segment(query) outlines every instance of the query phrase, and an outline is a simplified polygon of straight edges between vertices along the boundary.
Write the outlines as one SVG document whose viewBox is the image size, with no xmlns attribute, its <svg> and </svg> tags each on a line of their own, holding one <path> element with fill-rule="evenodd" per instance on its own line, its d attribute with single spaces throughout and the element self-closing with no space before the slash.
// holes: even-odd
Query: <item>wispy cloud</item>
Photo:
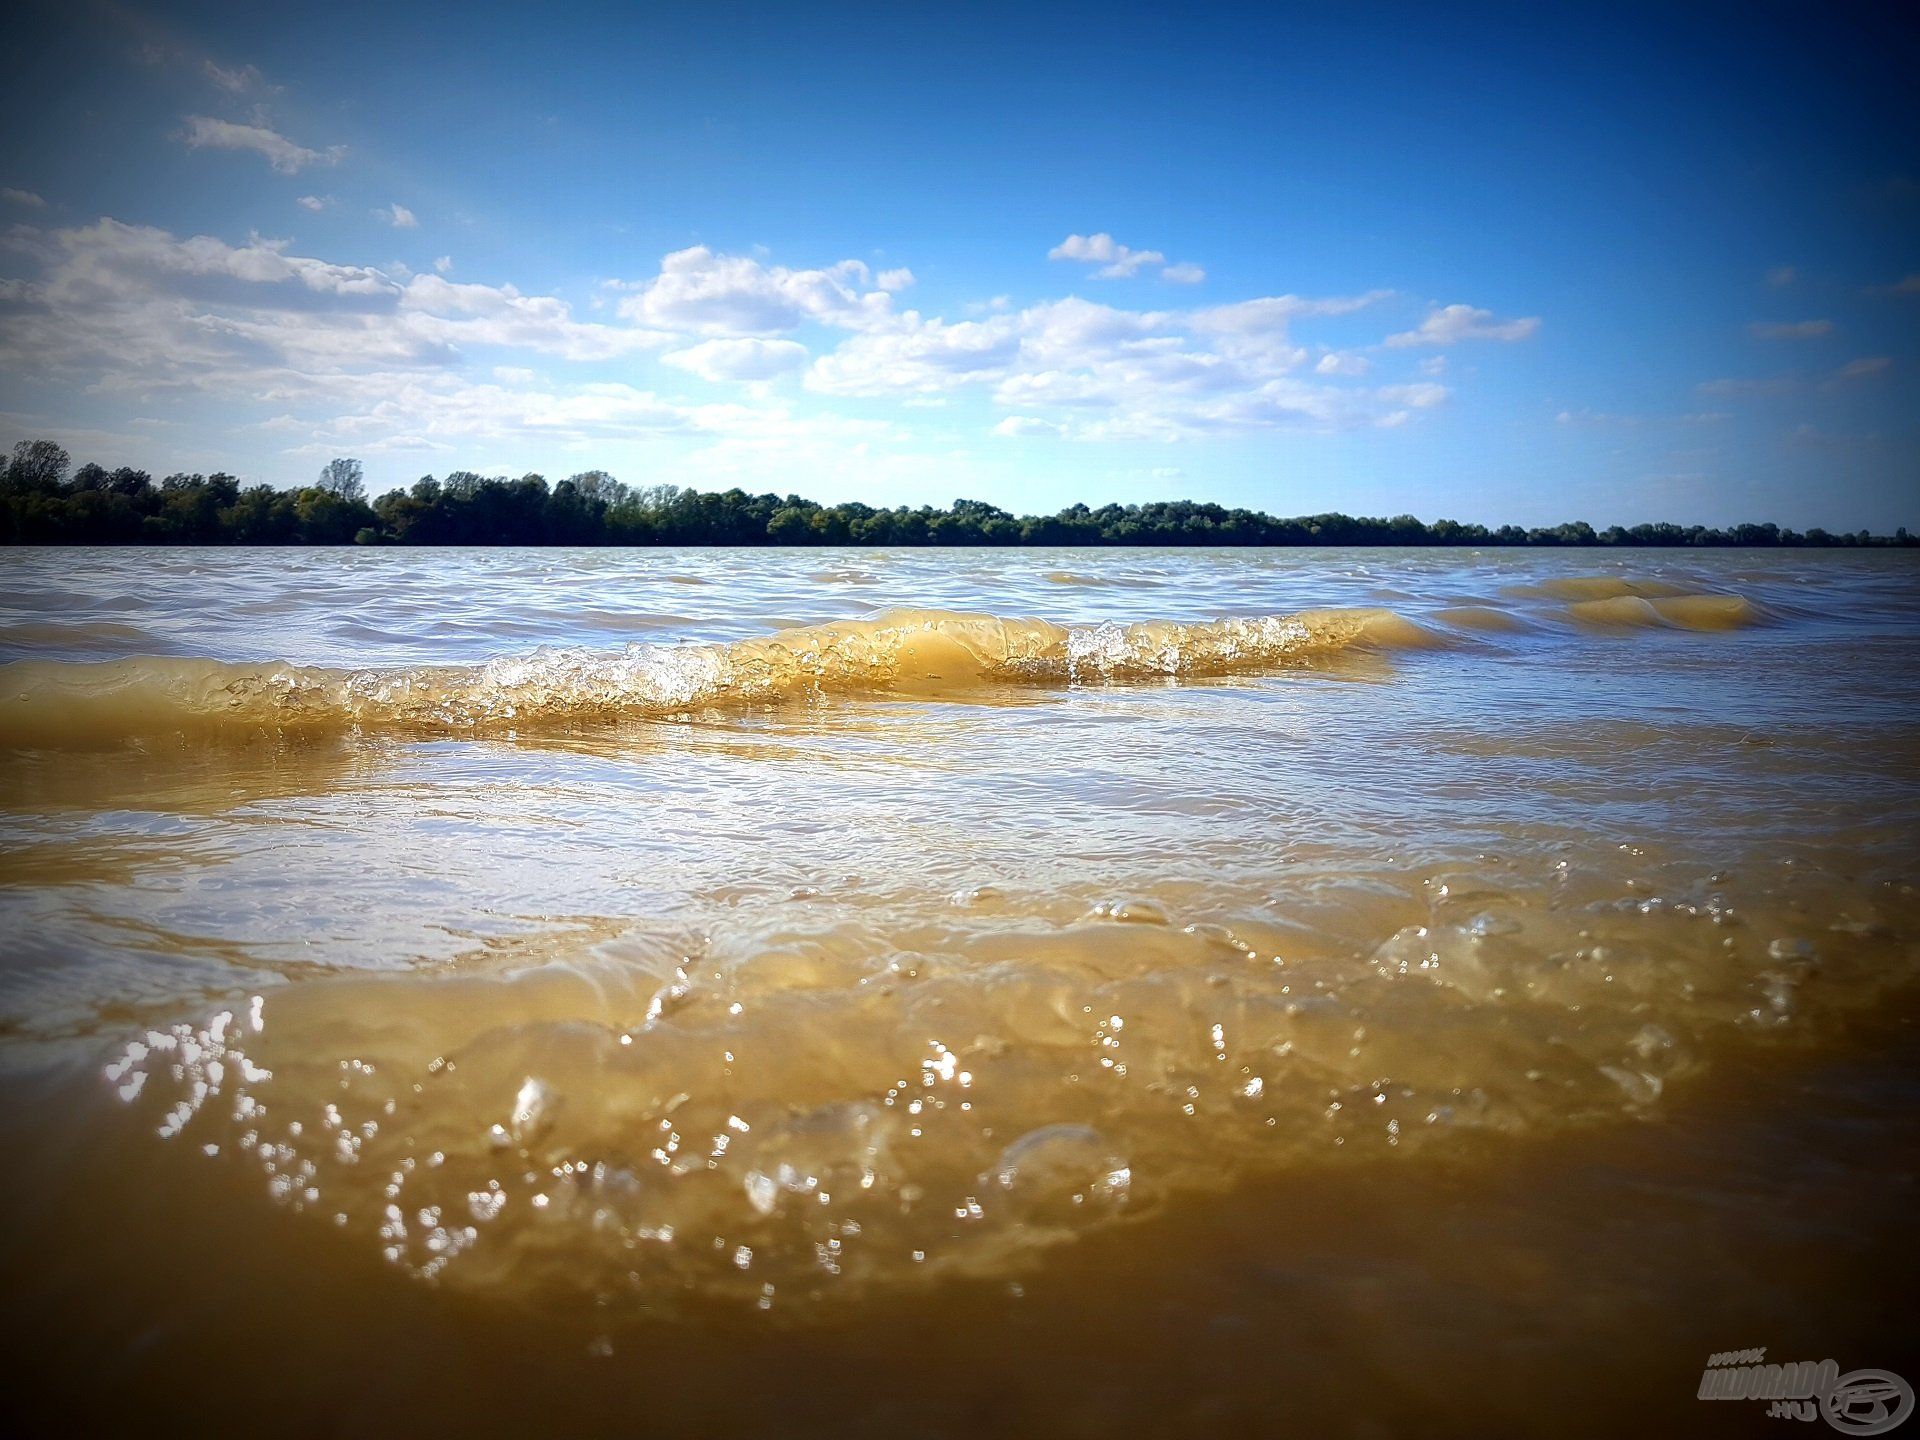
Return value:
<svg viewBox="0 0 1920 1440">
<path fill-rule="evenodd" d="M 264 157 L 276 172 L 294 174 L 311 165 L 337 163 L 345 154 L 345 146 L 332 146 L 323 151 L 307 148 L 262 125 L 243 124 L 205 116 L 187 116 L 181 138 L 192 149 L 218 149 L 256 153 Z"/>
<path fill-rule="evenodd" d="M 1828 387 L 1840 385 L 1853 381 L 1871 378 L 1886 373 L 1893 365 L 1892 357 L 1883 355 L 1857 358 L 1838 367 L 1825 383 Z"/>
<path fill-rule="evenodd" d="M 1765 277 L 1767 285 L 1772 288 L 1783 288 L 1794 283 L 1798 277 L 1796 267 L 1789 265 L 1778 265 L 1768 270 Z"/>
<path fill-rule="evenodd" d="M 1442 346 L 1469 340 L 1512 342 L 1529 339 L 1538 332 L 1541 322 L 1537 316 L 1500 320 L 1490 311 L 1463 304 L 1453 304 L 1433 309 L 1416 329 L 1389 336 L 1384 343 L 1389 347 Z"/>
<path fill-rule="evenodd" d="M 1733 418 L 1728 411 L 1696 411 L 1677 414 L 1651 415 L 1600 411 L 1589 408 L 1561 410 L 1555 418 L 1557 424 L 1570 427 L 1610 427 L 1633 428 L 1644 426 L 1688 426 L 1721 424 Z"/>
<path fill-rule="evenodd" d="M 1833 334 L 1835 327 L 1831 320 L 1822 318 L 1793 322 L 1754 322 L 1748 326 L 1749 334 L 1755 339 L 1772 341 L 1785 340 L 1803 340 L 1823 338 Z"/>
<path fill-rule="evenodd" d="M 386 207 L 376 209 L 373 213 L 396 229 L 418 229 L 418 219 L 410 209 L 396 202 Z"/>
<path fill-rule="evenodd" d="M 203 61 L 203 72 L 210 81 L 221 89 L 233 94 L 243 94 L 270 89 L 259 69 L 249 64 L 231 68 L 222 66 L 209 57 Z"/>
<path fill-rule="evenodd" d="M 992 427 L 990 434 L 1002 438 L 1032 438 L 1039 437 L 1058 438 L 1064 435 L 1065 429 L 1061 424 L 1038 417 L 1022 415 L 1010 415 L 1003 418 Z"/>
<path fill-rule="evenodd" d="M 1724 398 L 1752 398 L 1783 395 L 1793 392 L 1802 382 L 1792 374 L 1766 377 L 1720 377 L 1701 382 L 1695 389 L 1702 395 Z"/>
<path fill-rule="evenodd" d="M 330 207 L 333 202 L 331 196 L 305 195 L 298 198 L 296 203 L 302 207 L 312 212 L 320 212 Z"/>
<path fill-rule="evenodd" d="M 1703 382 L 1695 387 L 1700 394 L 1724 398 L 1770 398 L 1805 392 L 1809 388 L 1831 389 L 1886 373 L 1894 364 L 1891 356 L 1868 356 L 1854 359 L 1828 371 L 1792 372 L 1763 377 L 1722 377 Z"/>
<path fill-rule="evenodd" d="M 8 187 L 0 189 L 0 199 L 10 204 L 31 209 L 44 209 L 47 203 L 43 197 L 32 191 Z"/>
</svg>

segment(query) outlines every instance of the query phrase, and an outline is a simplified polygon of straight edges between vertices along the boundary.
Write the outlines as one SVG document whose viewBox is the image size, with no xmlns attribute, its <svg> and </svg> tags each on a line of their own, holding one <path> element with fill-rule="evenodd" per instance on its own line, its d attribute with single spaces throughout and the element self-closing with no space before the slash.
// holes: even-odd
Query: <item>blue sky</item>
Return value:
<svg viewBox="0 0 1920 1440">
<path fill-rule="evenodd" d="M 362 457 L 376 490 L 430 473 L 610 470 L 623 479 L 898 503 L 978 497 L 1020 510 L 1187 495 L 1293 514 L 1328 509 L 1517 523 L 1770 520 L 1841 528 L 1920 524 L 1920 43 L 1892 6 L 1443 7 L 813 6 L 415 6 L 241 7 L 29 3 L 4 23 L 20 64 L 0 100 L 0 439 L 51 434 L 81 458 L 300 484 L 336 453 Z"/>
</svg>

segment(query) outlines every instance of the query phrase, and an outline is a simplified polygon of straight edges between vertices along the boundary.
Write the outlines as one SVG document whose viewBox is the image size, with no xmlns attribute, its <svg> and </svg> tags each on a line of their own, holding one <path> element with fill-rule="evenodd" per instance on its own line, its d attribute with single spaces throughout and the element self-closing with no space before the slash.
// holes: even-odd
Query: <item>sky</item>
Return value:
<svg viewBox="0 0 1920 1440">
<path fill-rule="evenodd" d="M 376 493 L 430 474 L 610 471 L 622 480 L 909 505 L 975 497 L 1021 513 L 1183 496 L 1295 515 L 1330 510 L 1519 524 L 1772 521 L 1798 527 L 1920 529 L 1920 20 L 1885 4 L 1489 5 L 649 4 L 255 6 L 25 0 L 0 25 L 15 63 L 0 94 L 0 442 L 50 436 L 84 460 L 303 485 L 333 456 L 360 457 Z"/>
</svg>

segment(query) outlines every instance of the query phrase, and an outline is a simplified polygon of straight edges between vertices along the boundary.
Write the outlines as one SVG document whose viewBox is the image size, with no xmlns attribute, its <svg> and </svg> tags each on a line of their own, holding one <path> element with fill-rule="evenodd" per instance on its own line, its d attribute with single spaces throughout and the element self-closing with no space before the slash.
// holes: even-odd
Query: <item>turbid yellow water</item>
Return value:
<svg viewBox="0 0 1920 1440">
<path fill-rule="evenodd" d="M 1911 1321 L 1920 1007 L 1920 565 L 1903 553 L 1436 552 L 14 552 L 0 575 L 0 1137 L 9 1156 L 0 1273 L 19 1404 L 72 1421 L 297 1434 L 1248 1434 L 1753 1433 L 1766 1405 L 1695 1398 L 1708 1355 L 1741 1348 L 1920 1376 Z"/>
</svg>

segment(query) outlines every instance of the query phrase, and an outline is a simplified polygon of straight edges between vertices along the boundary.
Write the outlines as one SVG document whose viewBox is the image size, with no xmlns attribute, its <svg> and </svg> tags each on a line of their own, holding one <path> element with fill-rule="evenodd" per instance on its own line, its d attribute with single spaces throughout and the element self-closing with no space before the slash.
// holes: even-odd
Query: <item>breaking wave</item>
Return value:
<svg viewBox="0 0 1920 1440">
<path fill-rule="evenodd" d="M 1344 654 L 1425 649 L 1535 630 L 1540 618 L 1592 629 L 1733 630 L 1767 622 L 1765 609 L 1741 596 L 1689 594 L 1651 583 L 1595 577 L 1530 588 L 1527 598 L 1563 602 L 1531 616 L 1481 604 L 1437 610 L 1428 626 L 1381 608 L 1307 610 L 1293 614 L 1184 623 L 1163 620 L 1085 625 L 939 610 L 899 609 L 868 618 L 801 627 L 732 643 L 633 643 L 621 650 L 546 648 L 477 665 L 353 669 L 149 656 L 76 663 L 29 660 L 0 665 L 0 745 L 55 745 L 170 730 L 373 730 L 489 733 L 770 705 L 818 697 L 877 693 L 938 694 L 996 685 L 1081 685 L 1221 677 L 1324 664 Z"/>
<path fill-rule="evenodd" d="M 772 704 L 816 696 L 881 692 L 936 693 L 995 684 L 1095 684 L 1172 677 L 1207 677 L 1309 664 L 1354 649 L 1408 649 L 1445 643 L 1440 636 L 1385 610 L 1355 609 L 1185 624 L 1160 621 L 1070 628 L 1043 620 L 903 609 L 874 618 L 798 628 L 731 644 L 633 644 L 618 652 L 555 647 L 474 666 L 347 670 L 280 663 L 240 664 L 206 659 L 143 657 L 96 663 L 17 662 L 0 668 L 0 744 L 45 744 L 150 731 L 247 728 L 497 731 Z"/>
</svg>

